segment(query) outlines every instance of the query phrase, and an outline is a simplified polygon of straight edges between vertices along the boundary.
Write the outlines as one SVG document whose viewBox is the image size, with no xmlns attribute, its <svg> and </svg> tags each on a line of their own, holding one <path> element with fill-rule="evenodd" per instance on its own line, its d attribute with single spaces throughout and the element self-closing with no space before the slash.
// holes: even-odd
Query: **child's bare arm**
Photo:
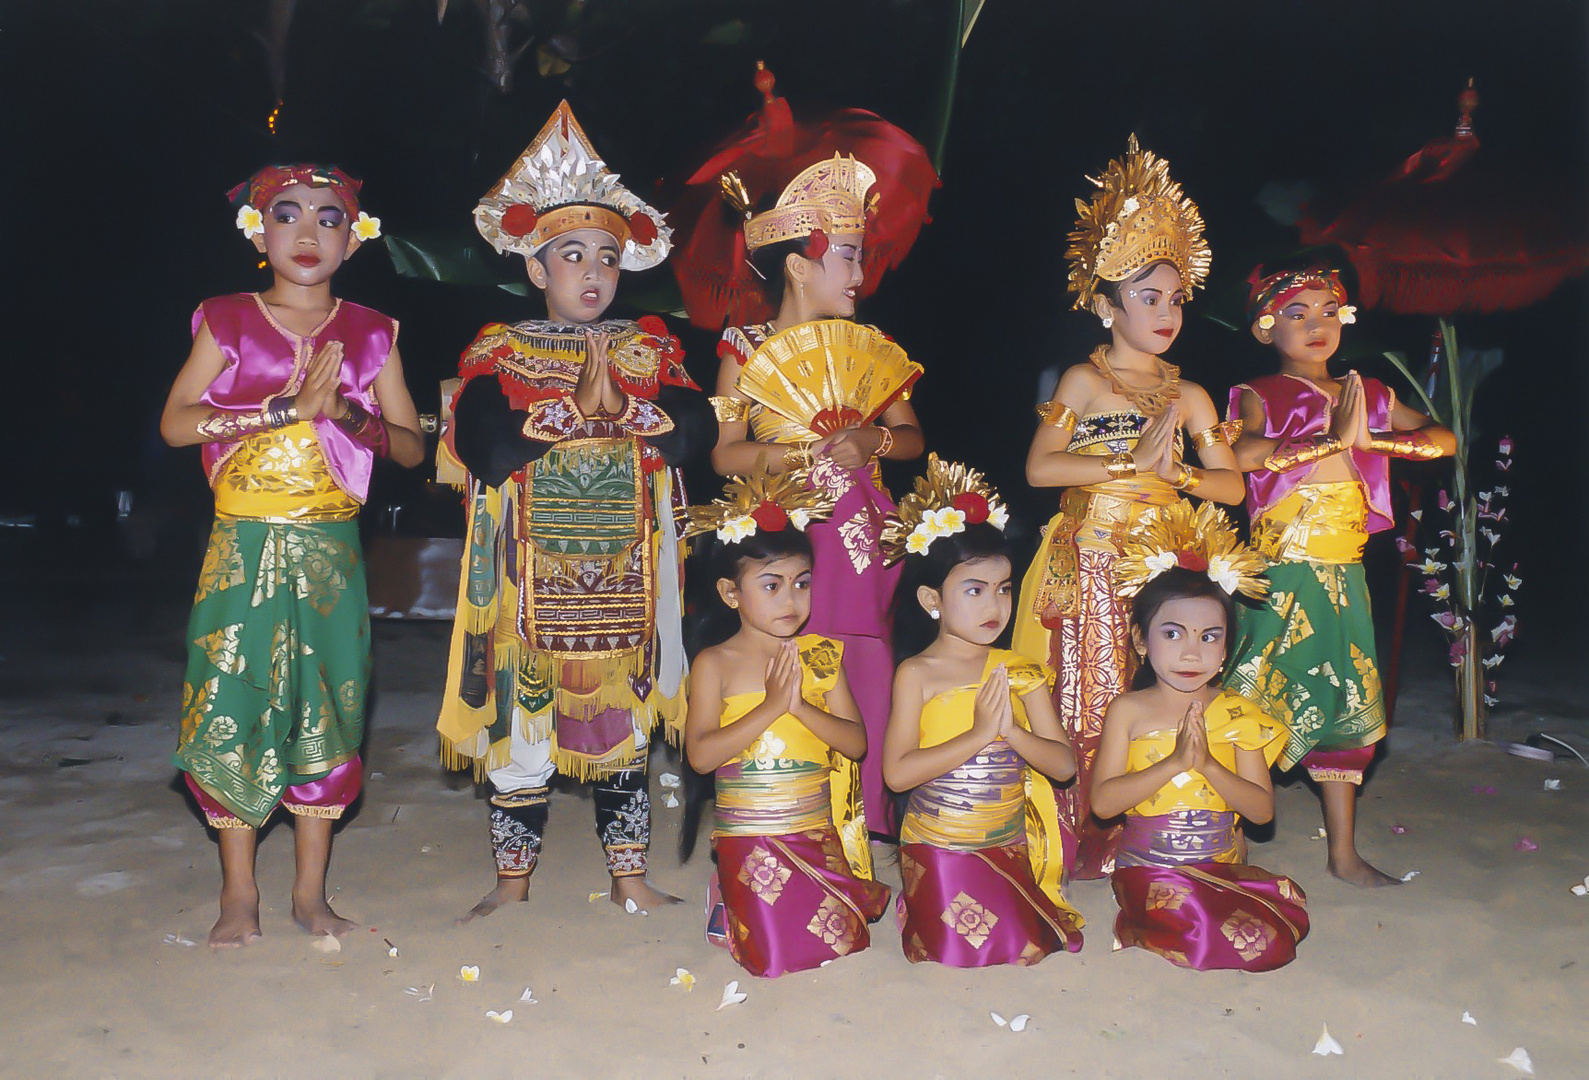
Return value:
<svg viewBox="0 0 1589 1080">
<path fill-rule="evenodd" d="M 919 666 L 913 661 L 908 661 L 896 672 L 891 713 L 885 735 L 883 768 L 885 783 L 894 791 L 906 791 L 945 774 L 963 764 L 994 739 L 996 723 L 979 718 L 969 730 L 941 744 L 926 748 L 920 747 L 920 716 L 925 701 Z"/>
<path fill-rule="evenodd" d="M 698 772 L 709 773 L 741 756 L 782 713 L 782 707 L 772 693 L 744 716 L 726 726 L 721 725 L 723 698 L 721 655 L 715 648 L 700 653 L 693 665 L 685 726 L 685 746 L 690 765 Z"/>
<path fill-rule="evenodd" d="M 1029 765 L 1053 779 L 1063 781 L 1076 774 L 1076 761 L 1073 749 L 1063 732 L 1053 708 L 1046 686 L 1039 686 L 1021 698 L 1032 730 L 1028 731 L 1016 725 L 1005 736 L 1011 746 Z"/>
<path fill-rule="evenodd" d="M 859 718 L 859 711 L 841 667 L 836 685 L 828 692 L 822 708 L 800 698 L 793 715 L 814 734 L 829 746 L 852 761 L 860 761 L 868 751 L 867 733 Z"/>
<path fill-rule="evenodd" d="M 207 324 L 201 324 L 189 354 L 171 389 L 161 417 L 160 428 L 162 437 L 170 446 L 187 446 L 215 440 L 218 436 L 200 434 L 199 424 L 210 418 L 218 411 L 203 403 L 202 395 L 224 370 L 225 360 Z"/>
<path fill-rule="evenodd" d="M 1439 451 L 1441 456 L 1450 456 L 1456 452 L 1456 442 L 1454 434 L 1450 429 L 1437 423 L 1428 416 L 1397 399 L 1390 417 L 1392 430 L 1396 432 L 1417 432 L 1425 436 Z"/>
<path fill-rule="evenodd" d="M 1121 695 L 1106 711 L 1099 747 L 1093 766 L 1091 798 L 1092 813 L 1101 820 L 1114 817 L 1150 798 L 1183 769 L 1177 757 L 1171 755 L 1139 771 L 1127 772 L 1130 737 L 1130 695 Z"/>
<path fill-rule="evenodd" d="M 405 467 L 419 466 L 424 457 L 424 441 L 419 429 L 418 415 L 405 381 L 401 359 L 395 344 L 390 355 L 375 379 L 373 385 L 374 395 L 381 409 L 382 419 L 386 426 L 389 443 L 389 455 L 394 462 Z"/>
<path fill-rule="evenodd" d="M 721 476 L 750 475 L 761 465 L 770 473 L 786 471 L 783 460 L 788 448 L 758 442 L 752 439 L 747 419 L 720 419 L 718 423 L 718 439 L 710 455 L 713 469 Z M 733 355 L 725 355 L 721 361 L 716 390 L 716 396 L 749 403 L 749 399 L 736 388 L 740 366 Z"/>
<path fill-rule="evenodd" d="M 1197 451 L 1198 459 L 1204 468 L 1195 488 L 1196 497 L 1229 505 L 1239 504 L 1245 496 L 1245 484 L 1234 453 L 1222 442 L 1216 442 Z M 1219 422 L 1219 416 L 1206 390 L 1195 384 L 1183 381 L 1179 406 L 1186 431 L 1195 434 L 1215 427 Z"/>
<path fill-rule="evenodd" d="M 1219 795 L 1242 817 L 1255 824 L 1265 824 L 1273 818 L 1274 798 L 1269 770 L 1260 751 L 1237 748 L 1235 755 L 1236 769 L 1233 773 L 1210 756 L 1199 771 Z"/>
<path fill-rule="evenodd" d="M 1049 421 L 1040 425 L 1030 446 L 1026 467 L 1027 483 L 1039 487 L 1060 487 L 1100 483 L 1110 478 L 1102 458 L 1068 452 L 1074 424 L 1055 426 L 1052 413 Z M 1076 416 L 1083 415 L 1096 393 L 1095 378 L 1087 365 L 1076 365 L 1063 373 L 1049 407 L 1056 413 L 1067 408 Z"/>
<path fill-rule="evenodd" d="M 1262 399 L 1253 390 L 1243 390 L 1239 401 L 1240 417 L 1242 425 L 1242 434 L 1232 447 L 1237 466 L 1242 472 L 1252 472 L 1263 468 L 1263 463 L 1279 445 L 1279 440 L 1267 437 L 1263 434 L 1266 427 L 1266 414 Z"/>
</svg>

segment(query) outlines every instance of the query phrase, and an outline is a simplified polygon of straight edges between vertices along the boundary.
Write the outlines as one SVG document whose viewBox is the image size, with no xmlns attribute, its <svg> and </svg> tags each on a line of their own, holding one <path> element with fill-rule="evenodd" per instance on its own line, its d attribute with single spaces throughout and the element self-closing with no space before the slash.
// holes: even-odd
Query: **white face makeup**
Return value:
<svg viewBox="0 0 1589 1080">
<path fill-rule="evenodd" d="M 940 631 L 980 646 L 990 645 L 1000 636 L 1010 619 L 1013 602 L 1010 561 L 1002 555 L 966 561 L 953 567 L 940 590 L 922 589 L 918 598 L 926 609 L 939 611 Z"/>
<path fill-rule="evenodd" d="M 1189 693 L 1202 688 L 1219 675 L 1225 661 L 1227 645 L 1226 611 L 1220 603 L 1206 596 L 1173 599 L 1162 604 L 1154 614 L 1144 637 L 1134 630 L 1138 645 L 1146 648 L 1146 660 L 1160 682 L 1177 691 Z"/>
<path fill-rule="evenodd" d="M 787 286 L 799 289 L 805 301 L 817 317 L 849 318 L 855 314 L 857 292 L 864 279 L 862 264 L 862 233 L 838 234 L 828 237 L 828 248 L 819 259 L 807 260 L 803 277 Z"/>
<path fill-rule="evenodd" d="M 1183 305 L 1187 298 L 1179 272 L 1168 262 L 1155 264 L 1146 274 L 1139 274 L 1119 285 L 1120 306 L 1116 307 L 1104 298 L 1100 299 L 1101 310 L 1112 317 L 1112 333 L 1131 349 L 1157 356 L 1168 350 L 1183 325 Z"/>
<path fill-rule="evenodd" d="M 620 247 L 618 241 L 606 231 L 593 228 L 581 228 L 560 234 L 526 260 L 528 275 L 532 283 L 543 291 L 550 321 L 577 324 L 594 323 L 600 319 L 614 298 L 619 274 Z"/>
<path fill-rule="evenodd" d="M 253 238 L 256 248 L 266 256 L 273 271 L 280 277 L 296 285 L 313 286 L 328 282 L 359 243 L 352 234 L 350 218 L 345 205 L 331 188 L 294 184 L 277 194 L 262 212 L 264 233 Z"/>
<path fill-rule="evenodd" d="M 1274 311 L 1275 325 L 1267 330 L 1256 330 L 1259 340 L 1272 344 L 1278 349 L 1284 359 L 1296 363 L 1319 363 L 1329 359 L 1339 348 L 1342 324 L 1339 317 L 1340 305 L 1335 293 L 1328 289 L 1305 289 L 1289 299 L 1284 306 Z"/>
</svg>

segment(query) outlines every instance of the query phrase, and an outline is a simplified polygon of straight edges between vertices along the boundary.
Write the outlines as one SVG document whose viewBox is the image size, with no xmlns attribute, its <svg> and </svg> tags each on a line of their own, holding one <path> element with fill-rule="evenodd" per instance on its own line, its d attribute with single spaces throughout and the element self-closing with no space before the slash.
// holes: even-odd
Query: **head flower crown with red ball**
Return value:
<svg viewBox="0 0 1589 1080">
<path fill-rule="evenodd" d="M 770 474 L 763 466 L 749 476 L 728 478 L 723 495 L 706 505 L 689 507 L 686 537 L 714 532 L 724 543 L 738 543 L 758 533 L 780 532 L 790 527 L 803 532 L 811 522 L 826 519 L 833 511 L 833 498 L 822 491 L 806 485 L 804 470 Z"/>
<path fill-rule="evenodd" d="M 1257 550 L 1241 542 L 1227 515 L 1215 504 L 1207 501 L 1195 507 L 1184 499 L 1168 506 L 1156 507 L 1146 511 L 1122 544 L 1122 553 L 1115 563 L 1114 574 L 1116 590 L 1122 597 L 1133 597 L 1161 573 L 1177 568 L 1206 575 L 1231 596 L 1238 592 L 1255 600 L 1267 595 L 1270 585 L 1264 573 L 1269 563 Z"/>
<path fill-rule="evenodd" d="M 609 171 L 564 100 L 515 163 L 475 208 L 477 230 L 499 253 L 532 256 L 558 235 L 580 228 L 596 228 L 611 234 L 619 242 L 621 270 L 644 270 L 663 262 L 671 249 L 672 232 L 661 214 L 620 183 L 618 175 Z"/>
<path fill-rule="evenodd" d="M 926 474 L 916 480 L 913 491 L 900 500 L 897 513 L 889 517 L 885 525 L 881 542 L 887 564 L 897 563 L 908 554 L 925 554 L 935 540 L 962 532 L 970 525 L 988 523 L 1003 532 L 1008 523 L 1008 510 L 998 495 L 986 482 L 983 474 L 962 464 L 942 461 L 936 454 L 930 454 Z"/>
</svg>

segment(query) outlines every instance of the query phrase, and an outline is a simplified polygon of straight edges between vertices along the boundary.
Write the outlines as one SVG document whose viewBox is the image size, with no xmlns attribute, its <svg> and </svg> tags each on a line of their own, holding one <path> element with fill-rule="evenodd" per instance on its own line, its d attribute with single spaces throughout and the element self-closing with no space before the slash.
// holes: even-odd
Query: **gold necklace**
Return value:
<svg viewBox="0 0 1589 1080">
<path fill-rule="evenodd" d="M 1158 357 L 1154 358 L 1158 365 L 1158 382 L 1153 386 L 1142 388 L 1133 388 L 1125 385 L 1110 364 L 1107 357 L 1109 346 L 1100 344 L 1090 355 L 1090 361 L 1098 372 L 1108 380 L 1114 393 L 1126 399 L 1144 416 L 1153 417 L 1161 415 L 1171 400 L 1179 399 L 1179 368 Z"/>
</svg>

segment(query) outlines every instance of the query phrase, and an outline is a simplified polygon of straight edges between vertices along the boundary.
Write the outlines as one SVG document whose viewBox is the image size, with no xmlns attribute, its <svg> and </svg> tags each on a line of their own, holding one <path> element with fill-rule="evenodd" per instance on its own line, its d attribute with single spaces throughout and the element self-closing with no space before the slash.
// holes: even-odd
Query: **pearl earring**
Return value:
<svg viewBox="0 0 1589 1080">
<path fill-rule="evenodd" d="M 1101 319 L 1102 326 L 1106 329 L 1112 327 L 1113 321 L 1112 316 L 1103 316 Z"/>
<path fill-rule="evenodd" d="M 935 621 L 940 619 L 940 611 L 937 609 L 931 609 L 928 613 L 931 619 L 935 620 Z"/>
</svg>

